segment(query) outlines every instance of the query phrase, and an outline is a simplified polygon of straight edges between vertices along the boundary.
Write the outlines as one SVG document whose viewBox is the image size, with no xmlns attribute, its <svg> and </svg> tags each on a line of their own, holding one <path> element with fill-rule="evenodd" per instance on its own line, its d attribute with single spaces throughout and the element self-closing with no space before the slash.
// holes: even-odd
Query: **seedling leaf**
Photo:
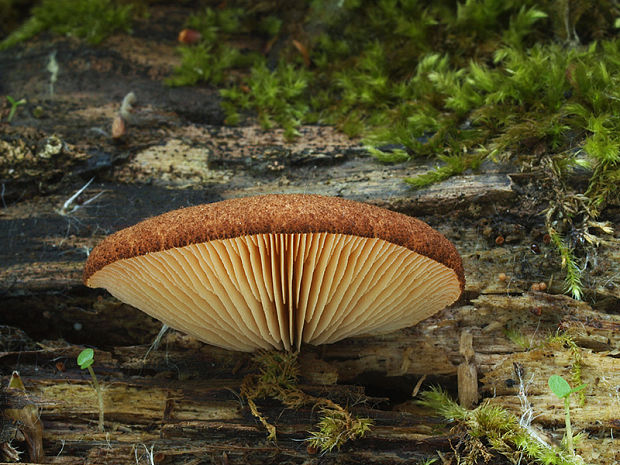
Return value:
<svg viewBox="0 0 620 465">
<path fill-rule="evenodd" d="M 89 348 L 88 349 L 84 349 L 78 356 L 77 358 L 77 362 L 81 369 L 86 369 L 92 365 L 94 361 L 94 350 Z"/>
<path fill-rule="evenodd" d="M 587 383 L 585 383 L 581 385 L 576 387 L 571 390 L 571 393 L 575 393 L 584 389 L 587 385 Z"/>
<path fill-rule="evenodd" d="M 549 378 L 548 383 L 549 387 L 551 390 L 558 398 L 562 399 L 570 395 L 572 391 L 569 384 L 563 377 L 557 375 L 553 375 Z M 578 388 L 582 388 L 581 386 Z"/>
</svg>

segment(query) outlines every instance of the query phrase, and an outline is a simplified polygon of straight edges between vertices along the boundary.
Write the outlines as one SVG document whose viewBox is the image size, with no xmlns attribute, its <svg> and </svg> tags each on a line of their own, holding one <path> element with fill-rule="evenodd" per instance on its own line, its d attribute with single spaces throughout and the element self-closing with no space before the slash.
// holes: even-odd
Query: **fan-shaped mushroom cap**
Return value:
<svg viewBox="0 0 620 465">
<path fill-rule="evenodd" d="M 176 210 L 146 220 L 109 236 L 91 252 L 84 271 L 84 282 L 88 287 L 105 287 L 112 295 L 160 320 L 209 344 L 241 351 L 252 351 L 259 348 L 298 349 L 302 342 L 313 344 L 331 343 L 354 335 L 383 333 L 413 325 L 456 301 L 464 288 L 464 276 L 461 258 L 453 245 L 441 234 L 417 219 L 375 206 L 343 199 L 313 195 L 294 194 L 290 195 L 271 195 L 234 199 Z"/>
</svg>

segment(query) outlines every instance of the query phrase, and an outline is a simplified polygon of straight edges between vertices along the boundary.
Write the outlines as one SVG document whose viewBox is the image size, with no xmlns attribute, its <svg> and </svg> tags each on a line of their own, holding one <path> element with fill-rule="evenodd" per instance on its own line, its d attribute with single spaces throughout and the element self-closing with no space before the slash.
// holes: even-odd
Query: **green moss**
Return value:
<svg viewBox="0 0 620 465">
<path fill-rule="evenodd" d="M 230 34 L 242 31 L 242 22 L 244 15 L 243 9 L 238 8 L 218 9 L 206 8 L 202 13 L 190 15 L 186 23 L 186 27 L 196 30 L 201 33 L 203 43 L 213 44 L 218 41 L 222 34 Z"/>
<path fill-rule="evenodd" d="M 470 154 L 466 156 L 456 155 L 438 155 L 438 159 L 444 163 L 443 165 L 430 172 L 411 178 L 405 178 L 405 182 L 415 188 L 421 188 L 444 180 L 457 174 L 460 174 L 469 169 L 477 169 L 481 160 L 476 154 Z"/>
<path fill-rule="evenodd" d="M 562 268 L 565 269 L 566 274 L 565 279 L 565 290 L 571 294 L 574 299 L 581 299 L 582 293 L 581 271 L 578 266 L 573 251 L 569 248 L 561 237 L 555 230 L 551 229 L 550 234 L 551 239 L 555 246 L 559 250 L 562 262 Z"/>
<path fill-rule="evenodd" d="M 226 84 L 227 71 L 232 68 L 249 67 L 253 62 L 255 55 L 244 55 L 236 48 L 228 44 L 223 38 L 234 32 L 243 31 L 242 22 L 244 14 L 242 10 L 237 8 L 227 9 L 217 9 L 207 8 L 202 13 L 191 15 L 186 22 L 186 27 L 197 31 L 201 34 L 201 38 L 197 44 L 183 45 L 178 48 L 182 60 L 181 65 L 175 68 L 172 76 L 165 81 L 167 85 L 174 86 L 194 85 L 200 82 L 206 82 L 214 84 Z"/>
<path fill-rule="evenodd" d="M 261 19 L 258 26 L 258 31 L 265 34 L 269 37 L 273 37 L 277 36 L 280 31 L 282 27 L 282 20 L 275 16 L 270 15 Z"/>
<path fill-rule="evenodd" d="M 504 331 L 505 336 L 512 342 L 516 345 L 527 351 L 532 348 L 532 340 L 524 335 L 519 329 L 511 328 L 505 328 Z"/>
<path fill-rule="evenodd" d="M 322 407 L 319 413 L 321 418 L 317 425 L 317 430 L 311 432 L 310 436 L 307 440 L 310 445 L 323 452 L 330 452 L 334 449 L 339 449 L 346 442 L 360 438 L 370 431 L 373 422 L 367 418 L 358 418 L 351 416 L 349 412 L 342 408 Z"/>
<path fill-rule="evenodd" d="M 347 409 L 326 398 L 313 396 L 302 391 L 298 385 L 299 368 L 296 353 L 271 351 L 258 353 L 254 360 L 260 373 L 253 375 L 248 375 L 243 381 L 241 388 L 241 396 L 247 403 L 253 415 L 261 422 L 268 432 L 268 439 L 276 440 L 276 427 L 272 424 L 261 414 L 255 401 L 262 398 L 272 398 L 281 401 L 286 408 L 296 409 L 308 404 L 314 408 L 318 408 L 320 417 L 316 431 L 310 432 L 308 443 L 322 452 L 329 452 L 335 448 L 339 449 L 346 442 L 363 437 L 370 429 L 372 425 L 372 419 L 354 417 Z"/>
<path fill-rule="evenodd" d="M 259 61 L 252 69 L 251 74 L 246 78 L 244 89 L 235 87 L 222 90 L 221 95 L 228 100 L 225 108 L 228 112 L 229 120 L 236 117 L 236 109 L 255 111 L 261 124 L 264 128 L 271 128 L 276 125 L 284 128 L 286 137 L 291 138 L 297 135 L 297 130 L 309 108 L 307 103 L 308 97 L 307 93 L 309 73 L 305 70 L 290 64 L 280 64 L 273 72 L 269 69 L 264 61 Z"/>
<path fill-rule="evenodd" d="M 580 457 L 567 450 L 546 443 L 536 436 L 527 428 L 521 425 L 517 417 L 503 408 L 486 402 L 471 411 L 460 406 L 439 388 L 422 393 L 420 404 L 433 410 L 451 424 L 453 434 L 456 438 L 453 448 L 458 463 L 469 465 L 489 462 L 493 457 L 503 456 L 511 463 L 540 463 L 548 465 L 575 465 L 584 463 Z"/>
<path fill-rule="evenodd" d="M 182 57 L 182 63 L 179 67 L 175 69 L 174 75 L 166 80 L 167 85 L 178 86 L 193 85 L 201 81 L 207 81 L 217 84 L 222 83 L 226 75 L 226 71 L 236 65 L 240 58 L 239 52 L 235 49 L 224 44 L 217 46 L 203 42 L 196 45 L 178 47 Z"/>
<path fill-rule="evenodd" d="M 32 8 L 32 16 L 23 24 L 0 43 L 0 50 L 10 48 L 16 44 L 29 39 L 39 33 L 48 30 L 58 34 L 73 36 L 86 40 L 89 44 L 98 44 L 106 37 L 116 31 L 120 30 L 130 32 L 132 5 L 119 6 L 111 0 L 43 0 L 40 4 Z"/>
</svg>

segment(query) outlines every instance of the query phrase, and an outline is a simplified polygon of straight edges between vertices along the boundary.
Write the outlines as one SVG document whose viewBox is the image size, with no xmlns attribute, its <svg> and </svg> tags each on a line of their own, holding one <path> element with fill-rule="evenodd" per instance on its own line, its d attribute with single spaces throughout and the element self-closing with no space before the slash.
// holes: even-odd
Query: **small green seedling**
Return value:
<svg viewBox="0 0 620 465">
<path fill-rule="evenodd" d="M 19 100 L 15 100 L 15 99 L 8 95 L 7 94 L 6 98 L 8 102 L 9 102 L 11 106 L 9 114 L 7 120 L 10 124 L 17 110 L 18 106 L 22 105 L 27 103 L 27 100 L 23 98 Z"/>
<path fill-rule="evenodd" d="M 92 367 L 94 360 L 94 353 L 93 349 L 88 348 L 83 350 L 77 357 L 77 362 L 81 369 L 87 369 L 91 375 L 95 389 L 97 394 L 99 406 L 99 430 L 104 433 L 104 405 L 102 391 Z"/>
<path fill-rule="evenodd" d="M 565 435 L 567 447 L 570 453 L 574 455 L 574 451 L 572 429 L 570 419 L 570 394 L 580 391 L 586 387 L 586 384 L 582 384 L 574 388 L 571 388 L 568 382 L 563 377 L 556 375 L 551 375 L 548 381 L 549 389 L 559 398 L 564 400 L 565 414 L 566 431 Z"/>
</svg>

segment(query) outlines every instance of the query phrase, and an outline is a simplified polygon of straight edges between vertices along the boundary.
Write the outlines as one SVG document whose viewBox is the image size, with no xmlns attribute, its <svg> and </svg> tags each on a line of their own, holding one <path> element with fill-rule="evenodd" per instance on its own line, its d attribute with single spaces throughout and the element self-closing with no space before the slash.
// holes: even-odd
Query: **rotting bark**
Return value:
<svg viewBox="0 0 620 465">
<path fill-rule="evenodd" d="M 410 402 L 411 391 L 422 376 L 427 376 L 421 389 L 437 383 L 455 392 L 462 381 L 471 398 L 490 399 L 519 414 L 514 362 L 524 367 L 529 398 L 538 416 L 535 421 L 555 442 L 562 435 L 563 405 L 545 388 L 549 374 L 571 377 L 571 351 L 547 345 L 548 336 L 567 330 L 582 355 L 582 378 L 588 384 L 584 406 L 573 404 L 573 425 L 591 435 L 578 449 L 593 463 L 620 461 L 618 405 L 620 329 L 619 236 L 605 236 L 585 275 L 587 304 L 562 296 L 560 262 L 551 246 L 544 243 L 542 210 L 545 200 L 534 175 L 524 175 L 513 165 L 492 165 L 420 191 L 410 191 L 401 178 L 426 171 L 430 164 L 381 165 L 368 156 L 361 145 L 326 127 L 304 127 L 295 143 L 286 143 L 280 131 L 266 132 L 255 126 L 224 128 L 216 90 L 206 87 L 170 89 L 160 83 L 176 61 L 174 38 L 184 18 L 183 9 L 156 8 L 148 38 L 114 37 L 95 50 L 69 39 L 40 40 L 0 55 L 3 93 L 28 99 L 11 126 L 0 121 L 0 176 L 3 188 L 0 215 L 0 381 L 4 387 L 13 369 L 20 372 L 28 393 L 11 392 L 2 398 L 10 408 L 36 407 L 41 413 L 45 457 L 56 463 L 149 463 L 151 450 L 155 463 L 408 463 L 450 449 L 448 429 L 441 429 L 439 420 Z M 362 200 L 423 218 L 450 238 L 463 255 L 467 280 L 466 292 L 460 303 L 413 328 L 380 337 L 355 338 L 321 348 L 305 347 L 300 354 L 304 388 L 354 406 L 355 414 L 371 416 L 376 424 L 369 436 L 321 458 L 309 455 L 303 440 L 317 418 L 313 410 L 286 411 L 276 402 L 263 401 L 259 407 L 278 428 L 278 443 L 266 442 L 266 433 L 236 396 L 241 381 L 252 369 L 251 357 L 210 347 L 173 332 L 167 335 L 160 348 L 144 356 L 160 325 L 145 315 L 81 285 L 81 274 L 87 251 L 105 235 L 151 215 L 188 205 L 247 195 L 287 192 L 310 192 Z M 96 347 L 94 368 L 104 387 L 106 435 L 96 431 L 97 401 L 87 376 L 74 361 L 84 344 Z M 124 94 L 134 90 L 139 99 L 126 136 L 115 142 L 107 134 Z M 19 423 L 4 419 L 0 440 L 26 450 L 26 439 Z M 61 72 L 54 97 L 49 97 L 44 60 L 55 49 Z M 73 204 L 64 203 L 93 176 L 95 180 Z M 548 293 L 529 292 L 531 284 L 545 281 Z M 607 211 L 607 219 L 619 226 L 618 211 Z M 36 105 L 43 109 L 43 118 L 32 116 Z M 539 246 L 540 254 L 532 252 L 532 242 Z"/>
</svg>

